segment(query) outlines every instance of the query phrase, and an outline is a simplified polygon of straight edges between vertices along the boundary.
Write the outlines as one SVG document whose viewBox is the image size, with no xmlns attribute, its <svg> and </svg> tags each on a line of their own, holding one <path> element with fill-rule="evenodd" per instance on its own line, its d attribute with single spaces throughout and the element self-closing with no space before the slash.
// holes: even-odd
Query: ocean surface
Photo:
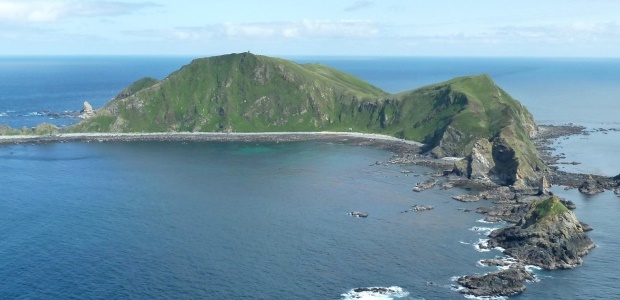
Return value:
<svg viewBox="0 0 620 300">
<path fill-rule="evenodd" d="M 461 209 L 473 209 L 486 203 L 459 203 L 449 198 L 464 191 L 435 189 L 417 194 L 410 189 L 433 172 L 421 167 L 375 164 L 389 160 L 391 153 L 377 148 L 313 142 L 272 144 L 133 142 L 129 143 L 63 143 L 43 145 L 0 145 L 0 278 L 0 299 L 356 299 L 464 299 L 454 289 L 454 276 L 486 272 L 494 269 L 477 265 L 477 261 L 501 255 L 498 251 L 479 252 L 474 246 L 492 229 L 503 225 L 480 223 L 482 216 Z M 299 62 L 319 62 L 350 72 L 390 92 L 398 92 L 463 75 L 489 73 L 498 85 L 526 105 L 540 123 L 585 125 L 591 133 L 557 141 L 558 152 L 582 164 L 562 166 L 570 170 L 613 175 L 620 173 L 614 151 L 619 147 L 618 131 L 595 131 L 620 127 L 616 118 L 620 104 L 615 99 L 620 93 L 620 60 L 580 59 L 359 58 L 307 57 L 293 59 Z M 0 57 L 0 124 L 30 127 L 44 121 L 63 126 L 77 121 L 60 113 L 80 110 L 85 99 L 98 108 L 129 84 L 145 75 L 160 79 L 193 59 L 188 57 Z M 528 290 L 513 299 L 620 299 L 617 279 L 620 274 L 619 233 L 620 199 L 610 192 L 586 197 L 576 191 L 554 186 L 554 192 L 577 203 L 577 217 L 595 228 L 589 235 L 598 245 L 577 269 L 565 271 L 535 271 L 539 281 L 528 284 Z M 389 297 L 352 292 L 357 287 L 394 287 Z M 414 204 L 436 206 L 429 212 L 404 212 Z M 356 209 L 367 213 L 369 218 L 355 218 L 346 214 Z"/>
</svg>

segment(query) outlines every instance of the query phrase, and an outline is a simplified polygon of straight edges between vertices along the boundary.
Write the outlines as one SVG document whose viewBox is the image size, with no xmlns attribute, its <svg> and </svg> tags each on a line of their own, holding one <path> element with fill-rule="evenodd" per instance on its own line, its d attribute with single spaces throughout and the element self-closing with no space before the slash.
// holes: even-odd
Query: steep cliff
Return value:
<svg viewBox="0 0 620 300">
<path fill-rule="evenodd" d="M 395 95 L 391 95 L 352 75 L 318 64 L 297 64 L 291 61 L 246 53 L 239 53 L 195 60 L 161 81 L 150 78 L 141 79 L 119 93 L 117 97 L 96 112 L 95 116 L 81 122 L 69 129 L 74 132 L 166 132 L 170 131 L 235 132 L 302 131 L 349 131 L 385 134 L 425 143 L 425 150 L 437 157 L 454 156 L 467 156 L 477 149 L 474 145 L 491 144 L 483 156 L 490 164 L 487 169 L 479 168 L 473 175 L 511 185 L 531 176 L 535 170 L 544 168 L 530 139 L 536 132 L 536 126 L 530 113 L 518 102 L 497 86 L 487 74 L 462 77 Z M 477 164 L 470 155 L 469 161 L 461 163 L 459 172 L 471 177 L 472 164 Z"/>
</svg>

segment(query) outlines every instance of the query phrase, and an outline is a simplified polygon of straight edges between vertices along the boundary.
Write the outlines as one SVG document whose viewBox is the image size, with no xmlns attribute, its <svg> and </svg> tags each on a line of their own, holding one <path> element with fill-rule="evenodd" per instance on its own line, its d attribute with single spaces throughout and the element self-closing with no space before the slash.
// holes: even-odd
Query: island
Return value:
<svg viewBox="0 0 620 300">
<path fill-rule="evenodd" d="M 523 282 L 533 276 L 522 266 L 531 264 L 550 269 L 575 267 L 595 244 L 584 233 L 584 228 L 560 199 L 547 192 L 548 179 L 559 182 L 564 178 L 546 164 L 535 141 L 542 132 L 527 109 L 503 90 L 486 74 L 466 76 L 396 94 L 390 94 L 354 76 L 321 64 L 299 64 L 282 59 L 257 55 L 247 52 L 197 59 L 162 80 L 143 78 L 124 89 L 102 108 L 94 109 L 87 101 L 83 105 L 79 123 L 60 129 L 51 124 L 42 124 L 32 129 L 0 127 L 0 143 L 78 141 L 180 140 L 251 141 L 334 140 L 381 145 L 397 153 L 391 162 L 425 164 L 440 169 L 442 176 L 453 178 L 441 188 L 461 186 L 480 192 L 476 195 L 456 196 L 456 200 L 469 202 L 487 199 L 502 203 L 501 214 L 493 215 L 498 209 L 480 209 L 490 217 L 515 223 L 491 234 L 487 247 L 500 247 L 517 262 L 505 270 L 460 278 L 458 282 L 467 288 L 464 292 L 478 296 L 504 296 L 524 291 Z M 588 177 L 583 190 L 592 191 L 599 187 L 618 188 L 620 178 L 606 179 Z M 413 190 L 420 192 L 434 187 L 439 181 L 431 179 L 418 184 Z M 426 211 L 434 207 L 415 206 L 411 211 Z M 351 216 L 368 217 L 366 213 L 352 211 Z"/>
</svg>

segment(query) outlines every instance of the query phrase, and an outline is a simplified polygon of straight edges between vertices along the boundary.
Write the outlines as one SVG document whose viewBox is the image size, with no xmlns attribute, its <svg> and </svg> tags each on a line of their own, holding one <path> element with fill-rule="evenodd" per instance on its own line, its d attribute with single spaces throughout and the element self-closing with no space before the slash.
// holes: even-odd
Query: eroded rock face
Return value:
<svg viewBox="0 0 620 300">
<path fill-rule="evenodd" d="M 491 140 L 481 139 L 475 142 L 470 155 L 455 164 L 454 172 L 470 179 L 492 182 L 500 185 L 507 186 L 525 187 L 530 186 L 538 186 L 540 182 L 539 175 L 536 173 L 540 167 L 544 167 L 538 157 L 525 150 L 515 150 L 516 142 L 511 142 L 507 139 L 500 137 L 496 137 Z"/>
<path fill-rule="evenodd" d="M 489 237 L 488 248 L 501 247 L 505 249 L 504 253 L 513 257 L 523 263 L 535 265 L 547 269 L 566 269 L 573 268 L 582 262 L 581 257 L 589 252 L 595 245 L 591 239 L 584 233 L 584 229 L 573 213 L 564 206 L 556 196 L 540 202 L 532 206 L 529 211 L 519 222 L 514 225 L 493 231 Z"/>
<path fill-rule="evenodd" d="M 485 139 L 481 139 L 476 142 L 473 147 L 471 155 L 469 161 L 469 178 L 471 179 L 492 180 L 488 177 L 492 176 L 491 172 L 495 167 L 495 163 L 493 159 L 492 153 L 493 149 L 492 145 L 489 141 Z"/>
</svg>

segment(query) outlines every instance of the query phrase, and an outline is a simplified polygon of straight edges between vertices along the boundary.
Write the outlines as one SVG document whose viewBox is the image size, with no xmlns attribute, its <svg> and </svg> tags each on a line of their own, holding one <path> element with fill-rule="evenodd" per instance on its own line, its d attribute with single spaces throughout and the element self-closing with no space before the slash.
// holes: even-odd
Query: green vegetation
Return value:
<svg viewBox="0 0 620 300">
<path fill-rule="evenodd" d="M 158 81 L 158 80 L 153 78 L 147 77 L 140 79 L 135 82 L 128 87 L 122 90 L 115 98 L 116 99 L 125 98 L 130 96 L 143 89 L 145 89 L 154 85 L 159 82 Z"/>
<path fill-rule="evenodd" d="M 122 91 L 116 98 L 97 111 L 95 116 L 68 129 L 73 132 L 258 132 L 281 131 L 348 131 L 385 134 L 425 143 L 427 151 L 438 157 L 469 155 L 476 140 L 485 139 L 493 143 L 497 159 L 515 170 L 508 177 L 512 182 L 529 175 L 531 170 L 544 167 L 529 137 L 535 132 L 536 126 L 531 115 L 521 104 L 495 85 L 488 75 L 467 76 L 394 95 L 389 94 L 354 76 L 320 64 L 297 64 L 290 61 L 245 53 L 239 53 L 195 60 L 161 81 L 150 78 L 141 79 Z"/>
<path fill-rule="evenodd" d="M 33 129 L 33 133 L 36 135 L 54 135 L 59 133 L 58 128 L 56 125 L 48 123 L 42 123 L 38 125 Z"/>
<path fill-rule="evenodd" d="M 541 201 L 536 204 L 535 203 L 534 212 L 537 220 L 542 220 L 542 219 L 560 215 L 570 211 L 562 204 L 557 196 L 553 196 Z"/>
</svg>

